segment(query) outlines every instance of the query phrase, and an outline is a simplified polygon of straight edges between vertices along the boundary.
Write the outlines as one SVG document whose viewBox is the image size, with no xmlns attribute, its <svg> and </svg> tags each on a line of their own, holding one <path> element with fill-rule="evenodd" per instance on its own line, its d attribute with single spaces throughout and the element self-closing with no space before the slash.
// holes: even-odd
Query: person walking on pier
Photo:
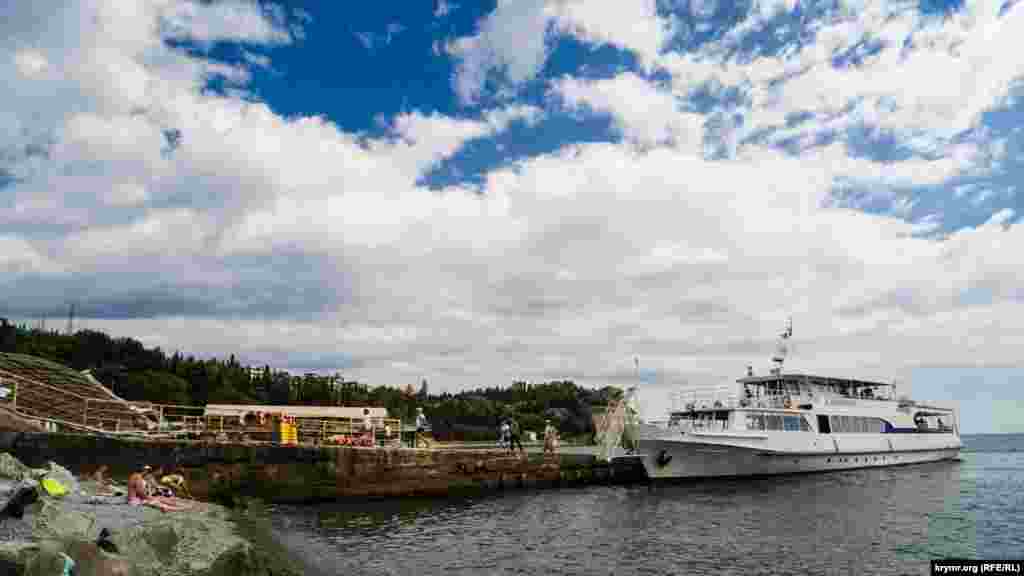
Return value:
<svg viewBox="0 0 1024 576">
<path fill-rule="evenodd" d="M 372 446 L 375 444 L 375 431 L 369 408 L 363 408 L 363 442 L 365 445 Z"/>
<path fill-rule="evenodd" d="M 499 445 L 502 449 L 507 450 L 511 450 L 510 445 L 510 429 L 509 424 L 507 420 L 501 422 L 499 429 Z"/>
<path fill-rule="evenodd" d="M 514 418 L 510 418 L 509 423 L 510 436 L 509 447 L 510 453 L 515 451 L 515 447 L 518 446 L 520 453 L 526 453 L 520 441 L 521 431 L 518 423 Z"/>
<path fill-rule="evenodd" d="M 422 407 L 417 409 L 416 428 L 415 447 L 419 448 L 421 446 L 429 449 L 428 434 L 431 430 L 430 423 L 425 415 Z"/>
<path fill-rule="evenodd" d="M 547 419 L 544 434 L 544 450 L 545 454 L 553 454 L 557 452 L 559 442 L 558 431 L 551 423 L 551 419 Z"/>
</svg>

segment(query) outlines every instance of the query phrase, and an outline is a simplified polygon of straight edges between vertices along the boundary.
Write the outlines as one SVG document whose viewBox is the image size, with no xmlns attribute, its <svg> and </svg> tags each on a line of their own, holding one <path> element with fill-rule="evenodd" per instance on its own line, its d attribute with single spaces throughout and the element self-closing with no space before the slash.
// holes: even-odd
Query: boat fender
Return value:
<svg viewBox="0 0 1024 576">
<path fill-rule="evenodd" d="M 665 451 L 666 450 L 661 450 L 658 455 L 656 460 L 658 465 L 662 467 L 666 466 L 672 459 L 672 456 Z"/>
</svg>

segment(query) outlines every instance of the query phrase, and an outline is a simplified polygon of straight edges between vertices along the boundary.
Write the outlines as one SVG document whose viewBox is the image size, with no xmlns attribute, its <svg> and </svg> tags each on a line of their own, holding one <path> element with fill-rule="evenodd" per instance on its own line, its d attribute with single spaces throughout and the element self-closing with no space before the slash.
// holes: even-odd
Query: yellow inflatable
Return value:
<svg viewBox="0 0 1024 576">
<path fill-rule="evenodd" d="M 43 488 L 47 494 L 53 497 L 62 497 L 68 492 L 67 488 L 57 480 L 50 478 L 44 478 L 41 483 Z"/>
</svg>

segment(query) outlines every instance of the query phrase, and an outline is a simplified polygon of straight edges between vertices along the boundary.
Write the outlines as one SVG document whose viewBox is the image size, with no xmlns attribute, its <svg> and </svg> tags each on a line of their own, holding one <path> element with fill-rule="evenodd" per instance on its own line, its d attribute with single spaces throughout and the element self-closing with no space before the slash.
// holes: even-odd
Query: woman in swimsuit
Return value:
<svg viewBox="0 0 1024 576">
<path fill-rule="evenodd" d="M 160 510 L 165 512 L 182 511 L 188 510 L 192 507 L 184 501 L 176 498 L 151 495 L 147 492 L 147 482 L 142 473 L 135 472 L 128 478 L 128 503 L 134 505 L 146 505 Z"/>
</svg>

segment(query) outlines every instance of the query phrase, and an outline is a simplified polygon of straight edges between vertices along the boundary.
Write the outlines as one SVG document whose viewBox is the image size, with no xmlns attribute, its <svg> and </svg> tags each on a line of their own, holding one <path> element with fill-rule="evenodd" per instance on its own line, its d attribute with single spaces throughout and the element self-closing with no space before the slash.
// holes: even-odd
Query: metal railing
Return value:
<svg viewBox="0 0 1024 576">
<path fill-rule="evenodd" d="M 385 418 L 371 418 L 369 429 L 364 418 L 335 418 L 325 419 L 298 417 L 293 419 L 297 444 L 348 444 L 381 446 L 399 443 L 403 432 L 407 432 L 399 419 Z M 271 443 L 281 443 L 280 418 L 269 417 L 261 424 L 258 419 L 216 415 L 197 415 L 181 414 L 183 407 L 178 406 L 177 415 L 169 416 L 165 409 L 161 428 L 172 431 L 176 430 L 209 438 Z"/>
<path fill-rule="evenodd" d="M 699 419 L 695 420 L 685 419 L 679 420 L 672 420 L 668 422 L 668 427 L 678 429 L 685 432 L 724 432 L 730 430 L 730 424 L 729 420 L 712 419 Z"/>
<path fill-rule="evenodd" d="M 48 424 L 48 429 L 62 428 L 93 433 L 138 434 L 150 436 L 181 435 L 250 441 L 275 443 L 281 439 L 280 420 L 270 417 L 261 422 L 254 418 L 206 415 L 203 406 L 165 404 L 90 397 L 36 380 L 28 380 L 15 374 L 0 374 L 0 405 L 30 420 Z M 395 418 L 328 418 L 293 418 L 298 444 L 328 444 L 335 443 L 377 446 L 398 445 L 411 428 Z"/>
<path fill-rule="evenodd" d="M 730 408 L 738 406 L 739 398 L 736 386 L 732 385 L 718 385 L 714 386 L 690 387 L 672 394 L 672 407 L 673 411 L 697 410 L 719 408 Z"/>
</svg>

